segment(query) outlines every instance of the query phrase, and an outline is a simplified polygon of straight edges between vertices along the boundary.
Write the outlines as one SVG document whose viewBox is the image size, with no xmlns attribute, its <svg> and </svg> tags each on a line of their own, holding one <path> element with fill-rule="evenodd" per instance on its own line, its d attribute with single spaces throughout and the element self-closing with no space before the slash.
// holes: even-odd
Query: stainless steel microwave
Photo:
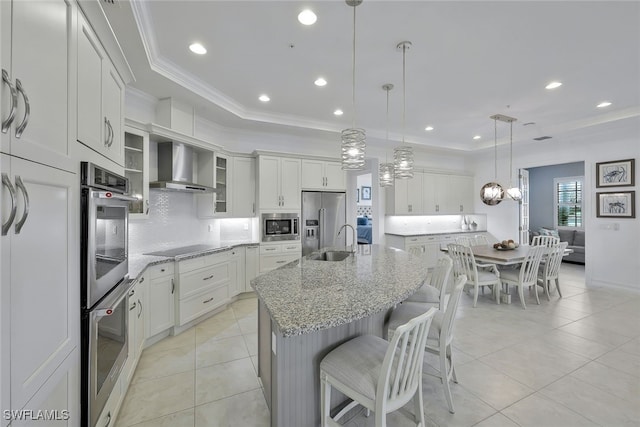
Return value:
<svg viewBox="0 0 640 427">
<path fill-rule="evenodd" d="M 262 213 L 262 241 L 265 242 L 289 240 L 300 240 L 299 229 L 299 214 L 295 213 Z"/>
</svg>

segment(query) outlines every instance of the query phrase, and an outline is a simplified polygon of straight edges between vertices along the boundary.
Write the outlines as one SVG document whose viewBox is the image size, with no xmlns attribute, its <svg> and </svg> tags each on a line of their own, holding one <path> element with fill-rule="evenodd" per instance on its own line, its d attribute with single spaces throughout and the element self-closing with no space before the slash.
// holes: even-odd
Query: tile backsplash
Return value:
<svg viewBox="0 0 640 427">
<path fill-rule="evenodd" d="M 487 227 L 486 214 L 470 214 L 468 215 L 435 215 L 413 216 L 389 216 L 385 217 L 385 233 L 413 233 L 417 234 L 424 233 L 452 232 L 462 230 L 463 218 L 467 223 L 476 222 L 478 231 L 486 231 Z"/>
<path fill-rule="evenodd" d="M 129 220 L 129 250 L 132 255 L 158 249 L 184 246 L 199 243 L 207 243 L 216 244 L 221 241 L 234 240 L 252 240 L 257 241 L 257 218 L 201 219 L 197 217 L 197 194 L 152 190 L 150 194 L 150 205 L 149 218 L 142 220 Z"/>
</svg>

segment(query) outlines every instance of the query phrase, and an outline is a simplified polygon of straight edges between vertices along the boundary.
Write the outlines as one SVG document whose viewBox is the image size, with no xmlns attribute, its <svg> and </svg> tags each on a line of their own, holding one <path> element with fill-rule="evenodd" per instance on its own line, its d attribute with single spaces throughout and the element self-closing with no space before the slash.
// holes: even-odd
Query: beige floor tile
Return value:
<svg viewBox="0 0 640 427">
<path fill-rule="evenodd" d="M 235 315 L 238 320 L 243 318 L 249 315 L 256 315 L 257 311 L 257 298 L 247 298 L 238 300 L 231 304 L 231 307 Z"/>
<path fill-rule="evenodd" d="M 259 372 L 258 369 L 258 357 L 256 356 L 251 356 L 250 358 L 252 363 L 254 367 L 255 372 L 257 376 Z"/>
<path fill-rule="evenodd" d="M 198 345 L 196 349 L 196 369 L 234 360 L 246 358 L 250 356 L 243 335 L 234 337 L 219 339 L 211 339 Z"/>
<path fill-rule="evenodd" d="M 588 321 L 589 318 L 579 320 L 558 328 L 560 330 L 575 335 L 610 346 L 617 347 L 629 341 L 629 337 L 613 332 L 609 331 L 600 324 L 596 325 L 592 322 Z"/>
<path fill-rule="evenodd" d="M 135 372 L 132 382 L 135 383 L 178 373 L 192 371 L 195 369 L 195 349 L 193 345 L 189 345 L 162 351 L 148 352 L 143 352 Z"/>
<path fill-rule="evenodd" d="M 255 357 L 258 353 L 258 334 L 256 333 L 248 333 L 243 335 L 250 355 Z"/>
<path fill-rule="evenodd" d="M 546 343 L 556 346 L 560 348 L 583 356 L 592 359 L 594 359 L 613 349 L 613 347 L 604 344 L 600 342 L 594 341 L 559 330 L 551 330 L 541 339 Z"/>
<path fill-rule="evenodd" d="M 633 354 L 637 356 L 640 356 L 640 338 L 631 341 L 619 347 L 619 350 L 624 351 L 628 353 Z"/>
<path fill-rule="evenodd" d="M 193 371 L 177 374 L 134 384 L 130 386 L 121 410 L 118 421 L 120 427 L 129 426 L 194 407 L 194 395 L 195 387 Z"/>
<path fill-rule="evenodd" d="M 224 314 L 214 316 L 197 325 L 194 329 L 195 331 L 195 341 L 196 345 L 212 339 L 219 339 L 242 335 L 242 333 L 233 313 L 231 310 L 227 310 Z"/>
<path fill-rule="evenodd" d="M 250 316 L 246 316 L 238 320 L 238 324 L 243 334 L 257 333 L 258 329 L 258 321 L 257 314 L 255 314 Z"/>
<path fill-rule="evenodd" d="M 528 387 L 516 381 L 510 377 L 479 361 L 475 361 L 459 367 L 456 370 L 459 385 L 470 391 L 479 398 L 493 407 L 498 410 L 502 409 L 535 392 Z"/>
<path fill-rule="evenodd" d="M 251 391 L 213 402 L 195 407 L 195 427 L 231 427 L 270 427 L 270 416 L 261 389 Z"/>
<path fill-rule="evenodd" d="M 518 425 L 524 427 L 538 427 L 542 426 L 549 427 L 581 427 L 598 426 L 578 413 L 537 393 L 518 402 L 502 411 L 503 414 Z"/>
<path fill-rule="evenodd" d="M 193 346 L 195 343 L 195 331 L 192 327 L 191 329 L 185 331 L 178 335 L 173 336 L 169 336 L 154 344 L 144 349 L 144 353 L 151 353 L 159 351 L 165 351 L 171 349 L 178 348 L 186 346 Z"/>
<path fill-rule="evenodd" d="M 570 375 L 606 392 L 619 397 L 619 398 L 627 400 L 640 406 L 640 382 L 638 378 L 627 374 L 621 371 L 597 362 L 592 362 L 571 373 Z"/>
<path fill-rule="evenodd" d="M 490 354 L 479 359 L 479 360 L 500 372 L 505 374 L 528 387 L 534 390 L 538 390 L 543 387 L 559 379 L 564 375 L 552 366 L 548 364 L 539 363 L 532 355 L 522 354 L 510 348 Z"/>
<path fill-rule="evenodd" d="M 640 379 L 640 356 L 636 355 L 617 349 L 600 356 L 596 361 L 600 363 L 628 374 Z"/>
<path fill-rule="evenodd" d="M 475 425 L 475 427 L 519 427 L 516 423 L 501 413 L 497 413 Z"/>
<path fill-rule="evenodd" d="M 131 427 L 194 427 L 195 415 L 194 407 L 186 410 L 167 415 L 144 422 L 136 424 Z M 118 427 L 125 427 L 119 424 L 118 424 Z"/>
<path fill-rule="evenodd" d="M 640 419 L 640 406 L 620 399 L 572 376 L 567 376 L 541 390 L 541 394 L 561 404 L 597 424 L 604 426 L 611 426 L 636 425 Z"/>
<path fill-rule="evenodd" d="M 203 368 L 197 369 L 195 373 L 196 382 L 195 399 L 196 405 L 200 405 L 206 403 L 218 400 L 259 388 L 260 386 L 257 379 L 256 373 L 250 358 L 246 358 L 219 364 Z"/>
</svg>

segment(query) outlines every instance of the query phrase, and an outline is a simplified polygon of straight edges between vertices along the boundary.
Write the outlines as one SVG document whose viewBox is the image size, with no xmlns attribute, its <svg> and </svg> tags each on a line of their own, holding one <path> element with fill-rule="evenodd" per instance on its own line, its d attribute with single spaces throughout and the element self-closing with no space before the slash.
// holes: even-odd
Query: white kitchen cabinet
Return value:
<svg viewBox="0 0 640 427">
<path fill-rule="evenodd" d="M 130 127 L 125 127 L 124 135 L 125 169 L 125 176 L 129 179 L 130 191 L 131 196 L 136 197 L 137 200 L 129 203 L 129 219 L 147 219 L 149 212 L 149 133 Z"/>
<path fill-rule="evenodd" d="M 255 159 L 248 157 L 233 157 L 232 180 L 233 186 L 231 191 L 232 209 L 232 213 L 234 217 L 245 218 L 256 216 L 255 190 L 256 186 L 256 174 Z"/>
<path fill-rule="evenodd" d="M 449 179 L 450 196 L 449 203 L 449 213 L 474 213 L 474 180 L 472 176 L 455 175 L 451 175 Z"/>
<path fill-rule="evenodd" d="M 449 202 L 448 197 L 450 191 L 449 184 L 449 176 L 444 174 L 429 173 L 425 173 L 423 179 L 423 186 L 422 190 L 423 194 L 424 205 L 423 214 L 437 214 L 448 213 Z"/>
<path fill-rule="evenodd" d="M 233 297 L 245 291 L 245 267 L 246 251 L 245 247 L 240 246 L 232 249 L 230 257 L 230 275 L 231 275 L 229 283 L 229 296 Z"/>
<path fill-rule="evenodd" d="M 122 393 L 126 395 L 126 390 L 132 378 L 143 349 L 145 341 L 145 322 L 147 303 L 146 298 L 147 280 L 144 273 L 130 291 L 128 296 L 129 300 L 128 325 L 128 346 L 129 352 L 127 360 L 121 374 L 121 384 L 123 388 Z"/>
<path fill-rule="evenodd" d="M 340 162 L 335 162 L 315 160 L 303 159 L 301 162 L 302 167 L 301 172 L 301 185 L 303 190 L 336 191 L 346 191 L 346 173 L 342 170 L 342 166 Z"/>
<path fill-rule="evenodd" d="M 77 121 L 76 138 L 80 142 L 121 166 L 124 166 L 123 122 L 124 112 L 124 84 L 118 73 L 114 67 L 100 42 L 82 13 L 78 13 L 77 56 Z"/>
<path fill-rule="evenodd" d="M 229 157 L 220 153 L 198 153 L 198 183 L 216 188 L 217 192 L 198 195 L 198 217 L 202 218 L 231 217 L 231 197 L 233 184 L 231 179 L 232 163 Z"/>
<path fill-rule="evenodd" d="M 423 214 L 423 172 L 414 171 L 414 178 L 406 179 L 396 179 L 393 187 L 387 187 L 386 199 L 387 214 L 399 215 L 416 214 Z"/>
<path fill-rule="evenodd" d="M 300 241 L 292 241 L 288 242 L 264 243 L 260 244 L 259 253 L 260 264 L 259 269 L 260 274 L 270 271 L 288 263 L 296 260 L 301 257 L 301 245 Z"/>
<path fill-rule="evenodd" d="M 282 157 L 264 156 L 259 156 L 258 164 L 259 209 L 265 211 L 299 211 L 301 208 L 301 163 L 300 159 Z"/>
<path fill-rule="evenodd" d="M 1 155 L 2 188 L 0 195 L 2 202 L 0 221 L 3 225 L 0 294 L 2 324 L 1 347 L 2 408 L 21 409 L 54 373 L 79 343 L 79 261 L 77 229 L 78 201 L 78 177 L 74 174 L 15 157 Z M 12 207 L 16 208 L 13 216 Z"/>
<path fill-rule="evenodd" d="M 254 291 L 250 284 L 251 280 L 258 276 L 259 268 L 259 248 L 256 244 L 255 246 L 247 246 L 245 254 L 245 279 L 244 292 L 249 292 Z"/>
<path fill-rule="evenodd" d="M 175 298 L 174 263 L 166 263 L 147 268 L 145 275 L 148 281 L 147 298 L 148 306 L 145 330 L 145 340 L 161 332 L 168 330 L 174 326 Z"/>
<path fill-rule="evenodd" d="M 77 170 L 77 162 L 71 158 L 71 143 L 69 139 L 68 121 L 69 93 L 68 77 L 70 60 L 69 47 L 73 17 L 76 7 L 74 2 L 61 0 L 51 1 L 0 1 L 1 15 L 1 65 L 3 77 L 1 97 L 1 116 L 3 137 L 0 147 L 2 152 L 70 171 Z M 15 101 L 15 109 L 11 107 Z"/>
</svg>

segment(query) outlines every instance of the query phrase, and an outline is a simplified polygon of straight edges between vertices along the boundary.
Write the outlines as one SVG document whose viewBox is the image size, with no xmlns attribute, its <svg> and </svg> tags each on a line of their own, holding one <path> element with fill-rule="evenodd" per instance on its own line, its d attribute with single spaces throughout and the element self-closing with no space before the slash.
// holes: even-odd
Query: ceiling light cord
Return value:
<svg viewBox="0 0 640 427">
<path fill-rule="evenodd" d="M 406 112 L 406 48 L 407 48 L 406 44 L 403 44 L 403 105 L 402 128 L 402 142 L 404 146 L 405 140 L 405 134 Z"/>
<path fill-rule="evenodd" d="M 495 118 L 494 121 L 494 181 L 497 182 L 497 118 Z"/>
<path fill-rule="evenodd" d="M 353 116 L 352 127 L 355 128 L 356 126 L 356 117 L 357 113 L 356 106 L 356 6 L 353 6 L 353 30 L 352 53 L 352 94 Z"/>
</svg>

